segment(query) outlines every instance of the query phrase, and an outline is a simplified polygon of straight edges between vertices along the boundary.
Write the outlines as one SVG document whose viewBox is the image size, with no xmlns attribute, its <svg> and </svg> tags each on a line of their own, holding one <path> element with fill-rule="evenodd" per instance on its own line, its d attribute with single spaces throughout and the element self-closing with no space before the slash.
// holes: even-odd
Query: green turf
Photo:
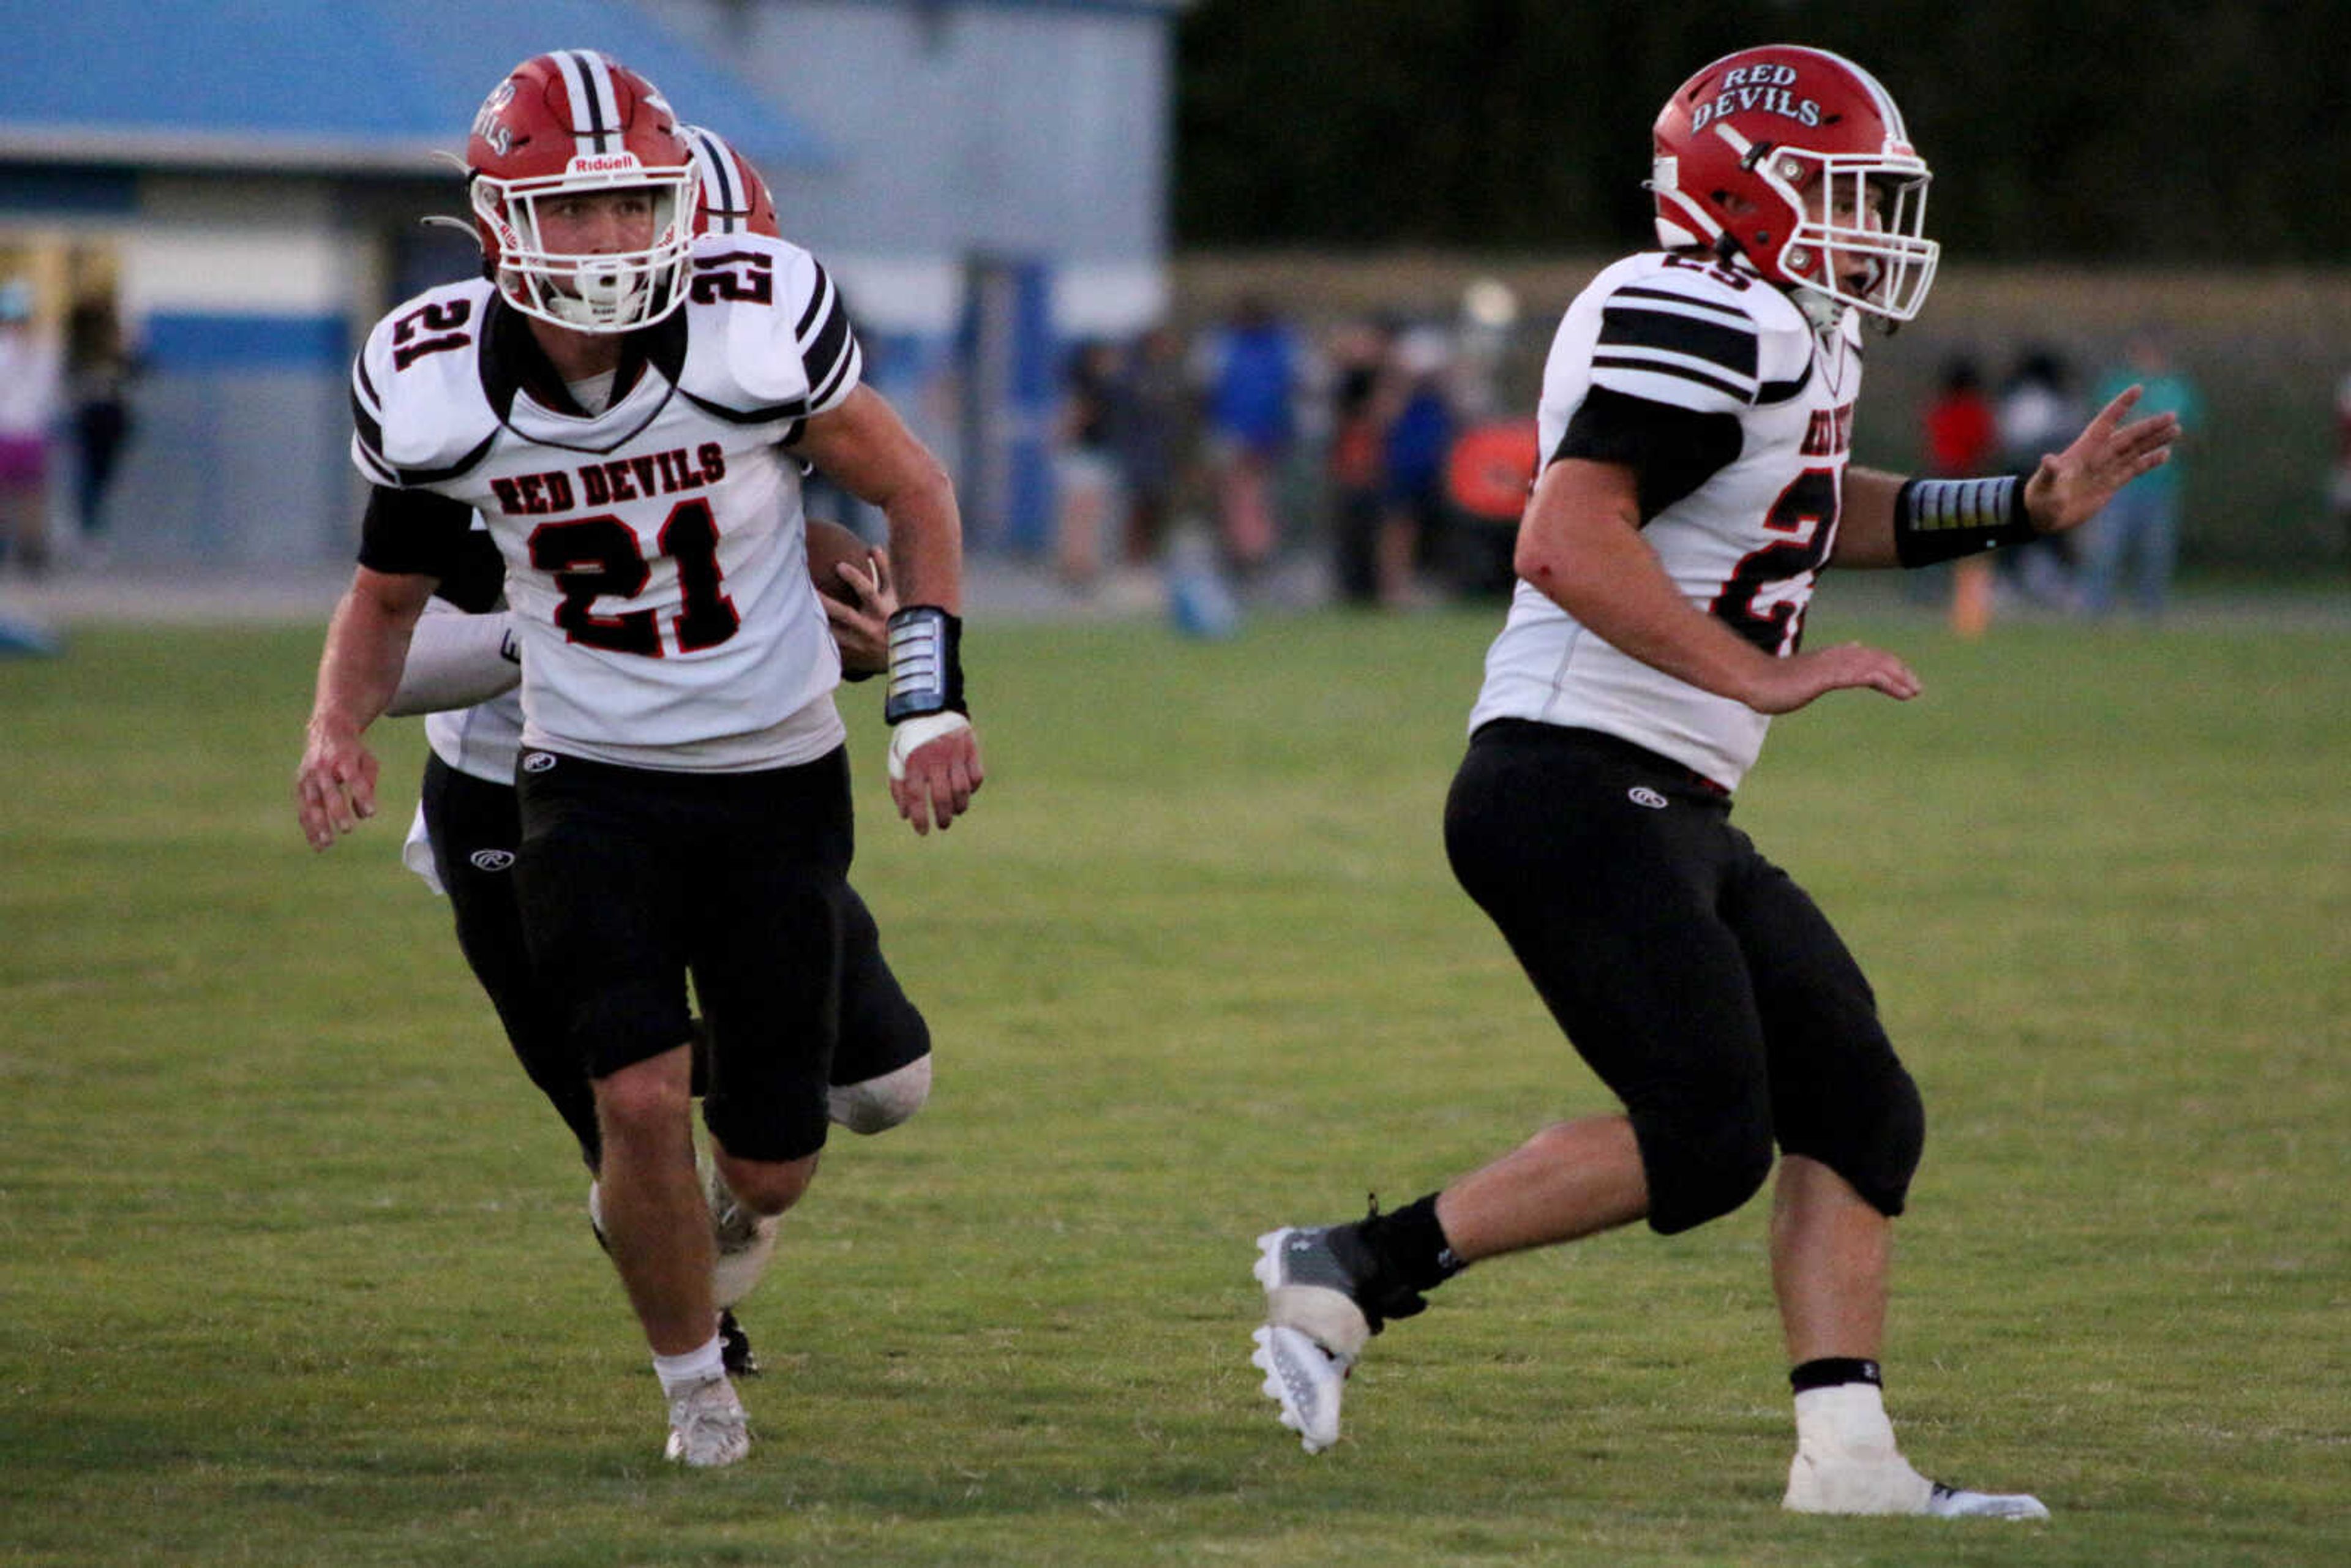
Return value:
<svg viewBox="0 0 2351 1568">
<path fill-rule="evenodd" d="M 852 694 L 864 836 L 857 876 L 940 1043 L 934 1103 L 904 1129 L 836 1144 L 747 1319 L 772 1371 L 746 1388 L 762 1445 L 733 1472 L 684 1476 L 660 1464 L 657 1393 L 620 1295 L 581 1221 L 582 1178 L 560 1129 L 513 1067 L 433 900 L 396 862 L 422 747 L 414 725 L 384 725 L 385 816 L 323 859 L 300 845 L 287 800 L 318 632 L 80 631 L 64 660 L 0 664 L 0 1554 L 10 1564 L 1222 1563 L 2316 1564 L 2351 1562 L 2351 1283 L 2343 1196 L 2350 1186 L 2351 638 L 2224 627 L 2145 633 L 2014 626 L 1961 646 L 1919 619 L 1838 622 L 1827 601 L 1814 637 L 1876 636 L 1913 657 L 1928 686 L 1913 706 L 1847 695 L 1781 724 L 1739 817 L 1830 908 L 1863 959 L 1929 1104 L 1929 1148 L 1901 1235 L 1888 1397 L 1913 1454 L 1932 1474 L 2042 1492 L 2051 1526 L 1795 1520 L 1776 1510 L 1791 1425 L 1762 1257 L 1762 1205 L 1671 1241 L 1639 1231 L 1475 1270 L 1376 1344 L 1351 1387 L 1347 1440 L 1315 1460 L 1276 1427 L 1247 1360 L 1254 1233 L 1414 1197 L 1557 1115 L 1604 1103 L 1444 865 L 1436 826 L 1492 614 L 1260 621 L 1232 644 L 1182 644 L 1154 626 L 975 627 L 969 656 L 992 776 L 972 819 L 921 843 L 888 818 L 872 688 Z"/>
</svg>

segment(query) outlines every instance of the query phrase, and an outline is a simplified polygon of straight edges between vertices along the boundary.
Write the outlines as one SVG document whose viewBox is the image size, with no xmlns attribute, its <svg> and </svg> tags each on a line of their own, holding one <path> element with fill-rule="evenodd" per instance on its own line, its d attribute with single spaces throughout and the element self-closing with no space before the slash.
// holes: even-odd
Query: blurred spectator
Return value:
<svg viewBox="0 0 2351 1568">
<path fill-rule="evenodd" d="M 2083 559 L 2079 573 L 2082 606 L 2088 614 L 2103 615 L 2112 609 L 2123 573 L 2129 571 L 2132 600 L 2139 612 L 2151 620 L 2163 614 L 2177 561 L 2180 526 L 2180 457 L 2185 443 L 2173 446 L 2170 461 L 2124 487 L 2084 529 Z M 2133 339 L 2121 363 L 2105 372 L 2095 396 L 2098 407 L 2136 383 L 2144 389 L 2133 416 L 2168 412 L 2179 416 L 2184 434 L 2192 436 L 2201 423 L 2201 400 L 2190 378 L 2172 366 L 2166 347 L 2158 333 L 2145 330 Z"/>
<path fill-rule="evenodd" d="M 1055 467 L 1059 503 L 1056 550 L 1057 567 L 1064 582 L 1074 589 L 1092 590 L 1102 573 L 1104 538 L 1118 505 L 1119 474 L 1113 445 L 1113 404 L 1120 359 L 1113 344 L 1094 339 L 1080 343 L 1066 359 L 1056 428 Z"/>
<path fill-rule="evenodd" d="M 2079 432 L 2085 418 L 2071 391 L 2072 376 L 2063 361 L 2051 350 L 2037 347 L 2025 352 L 2004 387 L 1997 410 L 2002 468 L 2030 476 L 2043 455 L 2062 451 Z M 2066 611 L 2074 608 L 2074 563 L 2064 538 L 2046 538 L 1998 550 L 1995 564 L 2011 591 L 2026 601 Z"/>
<path fill-rule="evenodd" d="M 1268 563 L 1280 542 L 1280 529 L 1272 497 L 1275 485 L 1296 433 L 1293 398 L 1302 370 L 1301 351 L 1293 332 L 1260 298 L 1244 297 L 1228 319 L 1203 346 L 1211 464 L 1214 467 L 1223 546 L 1231 566 L 1246 575 Z"/>
<path fill-rule="evenodd" d="M 1384 491 L 1384 444 L 1391 382 L 1385 371 L 1392 337 L 1384 324 L 1367 321 L 1347 324 L 1334 333 L 1330 344 L 1332 433 L 1326 461 L 1336 586 L 1342 601 L 1360 605 L 1376 602 L 1379 593 L 1376 551 Z"/>
<path fill-rule="evenodd" d="M 1417 327 L 1403 334 L 1390 357 L 1398 389 L 1396 409 L 1387 424 L 1384 444 L 1384 495 L 1376 560 L 1379 601 L 1389 608 L 1408 608 L 1419 601 L 1418 570 L 1443 553 L 1447 518 L 1445 483 L 1447 461 L 1457 426 L 1447 382 L 1452 358 L 1450 343 L 1441 328 Z"/>
<path fill-rule="evenodd" d="M 2002 442 L 1994 408 L 1984 392 L 1977 361 L 1964 354 L 1948 361 L 1937 392 L 1923 413 L 1924 472 L 1933 477 L 1972 477 L 1996 469 Z M 1990 556 L 1976 556 L 1952 563 L 1950 620 L 1955 633 L 1967 638 L 1980 636 L 1992 617 L 1993 569 Z"/>
<path fill-rule="evenodd" d="M 1185 501 L 1196 456 L 1196 425 L 1192 389 L 1186 371 L 1184 338 L 1174 328 L 1163 325 L 1149 329 L 1128 349 L 1113 398 L 1113 439 L 1126 500 L 1125 559 L 1129 566 L 1144 566 L 1157 559 L 1164 549 L 1172 516 Z"/>
<path fill-rule="evenodd" d="M 77 305 L 68 319 L 66 378 L 71 406 L 71 429 L 75 450 L 75 498 L 78 556 L 95 565 L 107 556 L 105 500 L 122 449 L 133 428 L 128 390 L 137 370 L 111 301 L 89 298 Z"/>
<path fill-rule="evenodd" d="M 47 486 L 50 438 L 59 413 L 62 370 L 57 344 L 34 320 L 32 287 L 20 278 L 0 284 L 0 548 L 27 574 L 42 572 L 48 563 Z"/>
</svg>

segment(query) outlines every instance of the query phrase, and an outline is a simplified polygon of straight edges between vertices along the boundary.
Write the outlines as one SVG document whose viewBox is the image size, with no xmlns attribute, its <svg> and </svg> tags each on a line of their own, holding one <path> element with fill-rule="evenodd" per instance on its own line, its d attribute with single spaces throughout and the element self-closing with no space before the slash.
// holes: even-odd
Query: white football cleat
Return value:
<svg viewBox="0 0 2351 1568">
<path fill-rule="evenodd" d="M 750 1447 L 747 1415 L 730 1381 L 723 1375 L 690 1385 L 668 1401 L 670 1427 L 664 1458 L 694 1468 L 716 1468 L 733 1464 L 747 1457 Z"/>
<path fill-rule="evenodd" d="M 714 1164 L 706 1175 L 705 1191 L 712 1221 L 715 1255 L 712 1281 L 713 1304 L 723 1312 L 739 1303 L 757 1285 L 773 1257 L 781 1217 L 760 1215 L 740 1204 L 726 1185 Z"/>
<path fill-rule="evenodd" d="M 1251 1364 L 1267 1374 L 1260 1391 L 1280 1403 L 1281 1425 L 1298 1432 L 1305 1453 L 1317 1454 L 1332 1446 L 1338 1439 L 1342 1395 L 1353 1361 L 1329 1353 L 1303 1331 L 1292 1327 L 1268 1325 L 1254 1331 Z"/>
<path fill-rule="evenodd" d="M 1285 1228 L 1259 1236 L 1253 1274 L 1267 1293 L 1267 1325 L 1255 1332 L 1252 1364 L 1267 1374 L 1261 1391 L 1280 1403 L 1281 1424 L 1298 1432 L 1306 1453 L 1320 1453 L 1338 1441 L 1343 1388 L 1376 1324 L 1355 1298 L 1360 1270 L 1332 1241 L 1338 1228 Z"/>
<path fill-rule="evenodd" d="M 1810 1390 L 1797 1396 L 1798 1450 L 1792 1464 L 1782 1508 L 1796 1512 L 1859 1515 L 1920 1515 L 1949 1518 L 2049 1519 L 2049 1511 L 2036 1499 L 2025 1494 L 1995 1494 L 1964 1490 L 1936 1483 L 1917 1472 L 1899 1452 L 1877 1388 L 1874 1385 L 1850 1384 Z"/>
</svg>

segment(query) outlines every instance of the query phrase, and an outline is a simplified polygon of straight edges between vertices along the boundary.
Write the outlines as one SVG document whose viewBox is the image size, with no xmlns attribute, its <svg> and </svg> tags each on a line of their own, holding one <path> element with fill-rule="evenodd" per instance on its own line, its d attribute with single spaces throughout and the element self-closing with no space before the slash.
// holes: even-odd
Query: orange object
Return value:
<svg viewBox="0 0 2351 1568">
<path fill-rule="evenodd" d="M 1447 474 L 1447 490 L 1455 506 L 1472 517 L 1514 524 L 1521 514 L 1541 458 L 1536 421 L 1524 419 L 1490 422 L 1468 428 L 1456 441 L 1449 455 Z"/>
</svg>

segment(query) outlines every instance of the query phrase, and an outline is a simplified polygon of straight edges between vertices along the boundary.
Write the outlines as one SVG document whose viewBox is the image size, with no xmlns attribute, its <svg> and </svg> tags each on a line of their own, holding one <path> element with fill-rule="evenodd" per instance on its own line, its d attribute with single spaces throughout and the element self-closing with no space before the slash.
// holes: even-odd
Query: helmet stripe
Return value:
<svg viewBox="0 0 2351 1568">
<path fill-rule="evenodd" d="M 562 50 L 553 56 L 562 70 L 571 106 L 571 127 L 577 155 L 586 157 L 614 151 L 621 130 L 617 93 L 605 57 L 590 50 Z"/>
<path fill-rule="evenodd" d="M 688 127 L 684 130 L 700 166 L 700 180 L 705 197 L 704 205 L 713 233 L 732 234 L 746 228 L 749 204 L 735 191 L 735 169 L 725 144 L 713 133 L 703 127 Z"/>
</svg>

